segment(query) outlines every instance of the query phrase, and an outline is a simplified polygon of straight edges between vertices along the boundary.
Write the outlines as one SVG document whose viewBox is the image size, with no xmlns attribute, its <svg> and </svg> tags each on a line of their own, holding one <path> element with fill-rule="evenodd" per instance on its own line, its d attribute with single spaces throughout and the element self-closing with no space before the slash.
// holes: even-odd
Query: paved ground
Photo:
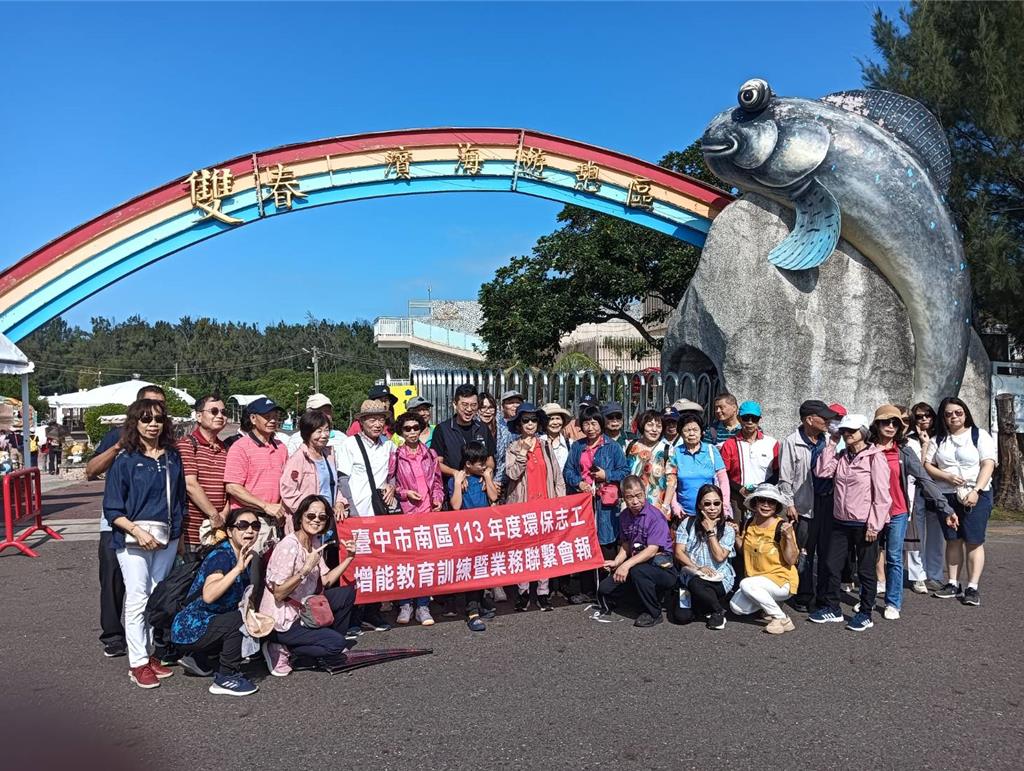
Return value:
<svg viewBox="0 0 1024 771">
<path fill-rule="evenodd" d="M 15 738 L 36 770 L 74 762 L 77 768 L 236 768 L 347 766 L 386 768 L 707 768 L 778 768 L 953 767 L 1020 768 L 1024 736 L 1024 678 L 1021 671 L 1024 616 L 1019 577 L 1024 569 L 1024 528 L 993 528 L 980 609 L 910 594 L 901 622 L 876 621 L 876 628 L 857 636 L 835 624 L 820 629 L 797 618 L 798 631 L 776 639 L 745 623 L 732 620 L 723 632 L 668 625 L 637 631 L 628 621 L 598 625 L 575 608 L 499 616 L 483 635 L 473 635 L 458 621 L 364 636 L 361 647 L 430 646 L 434 655 L 386 664 L 335 677 L 306 672 L 264 682 L 257 696 L 235 700 L 206 693 L 207 681 L 177 674 L 156 691 L 141 691 L 128 684 L 125 659 L 103 659 L 98 644 L 95 541 L 44 542 L 39 560 L 5 552 L 0 557 L 0 699 L 17 707 L 18 719 L 0 718 L 0 747 Z M 97 486 L 82 485 L 50 493 L 54 519 L 94 518 Z M 28 767 L 8 755 L 3 767 Z"/>
</svg>

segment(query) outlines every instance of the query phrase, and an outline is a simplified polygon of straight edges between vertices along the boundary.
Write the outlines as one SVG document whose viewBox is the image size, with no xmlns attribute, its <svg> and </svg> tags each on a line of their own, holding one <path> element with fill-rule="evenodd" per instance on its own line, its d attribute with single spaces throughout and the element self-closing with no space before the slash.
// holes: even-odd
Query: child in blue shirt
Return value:
<svg viewBox="0 0 1024 771">
<path fill-rule="evenodd" d="M 497 501 L 499 493 L 493 478 L 493 470 L 486 465 L 490 455 L 485 445 L 477 441 L 467 444 L 462 454 L 461 466 L 454 477 L 448 479 L 447 486 L 452 510 L 484 508 Z M 470 630 L 480 632 L 485 631 L 486 627 L 481 617 L 482 590 L 465 593 L 466 605 L 466 622 Z M 488 617 L 493 616 L 492 609 Z"/>
</svg>

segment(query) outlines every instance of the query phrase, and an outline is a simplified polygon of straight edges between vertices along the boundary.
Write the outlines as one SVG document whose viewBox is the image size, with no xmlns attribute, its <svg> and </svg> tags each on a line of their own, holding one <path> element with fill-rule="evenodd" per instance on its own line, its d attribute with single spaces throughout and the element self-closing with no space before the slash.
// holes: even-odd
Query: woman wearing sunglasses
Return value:
<svg viewBox="0 0 1024 771">
<path fill-rule="evenodd" d="M 396 420 L 396 433 L 403 441 L 390 457 L 389 482 L 394 485 L 402 514 L 420 514 L 440 511 L 444 500 L 444 492 L 438 455 L 421 441 L 427 429 L 427 421 L 419 414 L 408 410 Z M 413 617 L 415 604 L 415 618 L 422 625 L 429 626 L 435 623 L 429 609 L 430 596 L 400 601 L 397 623 L 401 625 L 409 624 Z"/>
<path fill-rule="evenodd" d="M 207 677 L 215 673 L 207 658 L 212 654 L 218 656 L 217 672 L 209 689 L 209 693 L 233 696 L 248 696 L 259 689 L 240 673 L 243 637 L 240 628 L 244 620 L 238 606 L 250 581 L 248 567 L 254 555 L 253 547 L 260 529 L 259 510 L 241 507 L 227 514 L 225 525 L 227 538 L 211 550 L 204 559 L 186 596 L 188 603 L 176 614 L 171 627 L 172 640 L 179 651 L 189 654 L 180 660 L 183 668 L 195 675 Z"/>
<path fill-rule="evenodd" d="M 345 636 L 355 599 L 354 586 L 336 586 L 356 555 L 353 541 L 342 542 L 343 556 L 337 568 L 329 569 L 323 558 L 323 550 L 335 543 L 336 526 L 333 512 L 327 499 L 318 495 L 306 496 L 298 506 L 292 518 L 294 531 L 286 536 L 275 546 L 264 576 L 268 588 L 263 595 L 260 612 L 274 617 L 275 626 L 263 650 L 270 673 L 275 676 L 287 676 L 295 666 L 332 672 L 344 661 L 343 651 L 350 646 Z M 314 594 L 324 594 L 335 617 L 329 627 L 305 628 L 299 621 L 299 606 L 303 599 Z"/>
<path fill-rule="evenodd" d="M 725 629 L 725 604 L 735 582 L 735 572 L 730 560 L 735 545 L 736 531 L 726 520 L 721 492 L 717 486 L 708 484 L 698 490 L 696 505 L 698 516 L 690 517 L 679 526 L 675 534 L 675 559 L 681 565 L 680 581 L 688 592 L 689 603 L 684 593 L 674 605 L 674 616 L 677 623 L 685 624 L 696 618 L 706 619 L 707 628 L 717 630 Z"/>
<path fill-rule="evenodd" d="M 519 438 L 511 442 L 506 453 L 505 466 L 506 480 L 506 502 L 510 504 L 532 501 L 542 501 L 565 495 L 565 482 L 558 462 L 553 455 L 551 445 L 541 439 L 547 423 L 545 412 L 529 402 L 523 402 L 518 405 L 515 416 L 507 422 L 510 431 Z M 552 610 L 549 579 L 534 582 L 537 605 L 544 611 Z M 519 595 L 514 608 L 521 613 L 529 607 L 531 583 L 518 584 Z"/>
<path fill-rule="evenodd" d="M 938 590 L 944 584 L 945 558 L 945 543 L 941 520 L 937 513 L 927 506 L 922 498 L 916 497 L 912 505 L 914 516 L 918 522 L 919 552 L 924 584 L 923 588 L 915 585 L 915 591 L 922 593 Z M 936 430 L 936 413 L 932 406 L 924 402 L 920 402 L 912 406 L 909 415 L 909 430 L 907 436 L 907 443 L 923 464 L 930 453 Z"/>
<path fill-rule="evenodd" d="M 911 518 L 912 496 L 908 478 L 914 478 L 914 495 L 925 499 L 946 516 L 953 512 L 929 476 L 921 462 L 904 437 L 905 426 L 900 408 L 894 405 L 883 405 L 877 409 L 868 436 L 869 443 L 881 448 L 889 467 L 889 490 L 892 501 L 888 523 L 881 532 L 881 541 L 884 546 L 885 603 L 884 618 L 891 620 L 899 619 L 902 605 L 904 574 L 903 548 Z M 913 540 L 917 540 L 917 523 L 914 522 Z"/>
<path fill-rule="evenodd" d="M 122 451 L 116 456 L 107 473 L 103 502 L 103 512 L 113 531 L 109 547 L 115 551 L 125 585 L 124 616 L 131 681 L 142 688 L 156 688 L 162 678 L 170 677 L 174 673 L 154 656 L 153 629 L 145 620 L 145 610 L 152 589 L 167 576 L 173 565 L 186 507 L 186 490 L 180 455 L 175 448 L 172 423 L 161 400 L 140 399 L 128 407 L 122 440 Z"/>
<path fill-rule="evenodd" d="M 969 409 L 963 401 L 954 397 L 948 397 L 940 403 L 938 432 L 926 458 L 926 467 L 956 514 L 941 520 L 946 542 L 946 559 L 947 583 L 933 595 L 945 599 L 958 598 L 966 605 L 980 605 L 978 586 L 985 562 L 984 544 L 988 520 L 992 510 L 991 480 L 997 463 L 997 445 L 991 434 L 976 425 Z"/>
</svg>

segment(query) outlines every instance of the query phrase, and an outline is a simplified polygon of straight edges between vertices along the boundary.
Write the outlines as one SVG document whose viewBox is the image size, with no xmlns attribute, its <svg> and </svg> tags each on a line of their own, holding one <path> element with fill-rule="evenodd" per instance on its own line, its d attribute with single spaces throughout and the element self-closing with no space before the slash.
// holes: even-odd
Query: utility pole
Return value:
<svg viewBox="0 0 1024 771">
<path fill-rule="evenodd" d="M 175 362 L 174 367 L 175 368 L 174 381 L 175 388 L 179 387 L 178 376 L 178 362 Z"/>
<path fill-rule="evenodd" d="M 103 386 L 102 385 L 102 372 L 99 368 L 97 371 L 97 387 Z"/>
<path fill-rule="evenodd" d="M 311 354 L 314 377 L 314 393 L 320 393 L 319 372 L 319 351 L 318 347 L 314 346 L 310 349 L 302 348 L 302 351 Z"/>
</svg>

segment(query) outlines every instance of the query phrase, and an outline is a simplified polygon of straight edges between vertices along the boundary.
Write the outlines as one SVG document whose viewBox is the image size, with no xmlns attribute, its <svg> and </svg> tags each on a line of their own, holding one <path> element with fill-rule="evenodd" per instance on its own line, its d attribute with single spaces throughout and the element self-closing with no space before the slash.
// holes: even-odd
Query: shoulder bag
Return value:
<svg viewBox="0 0 1024 771">
<path fill-rule="evenodd" d="M 372 510 L 374 515 L 388 515 L 402 513 L 396 498 L 395 502 L 392 506 L 388 506 L 376 485 L 371 466 L 366 449 L 362 441 L 361 436 L 357 435 L 356 438 L 364 461 L 366 472 L 371 490 L 371 498 Z"/>
</svg>

